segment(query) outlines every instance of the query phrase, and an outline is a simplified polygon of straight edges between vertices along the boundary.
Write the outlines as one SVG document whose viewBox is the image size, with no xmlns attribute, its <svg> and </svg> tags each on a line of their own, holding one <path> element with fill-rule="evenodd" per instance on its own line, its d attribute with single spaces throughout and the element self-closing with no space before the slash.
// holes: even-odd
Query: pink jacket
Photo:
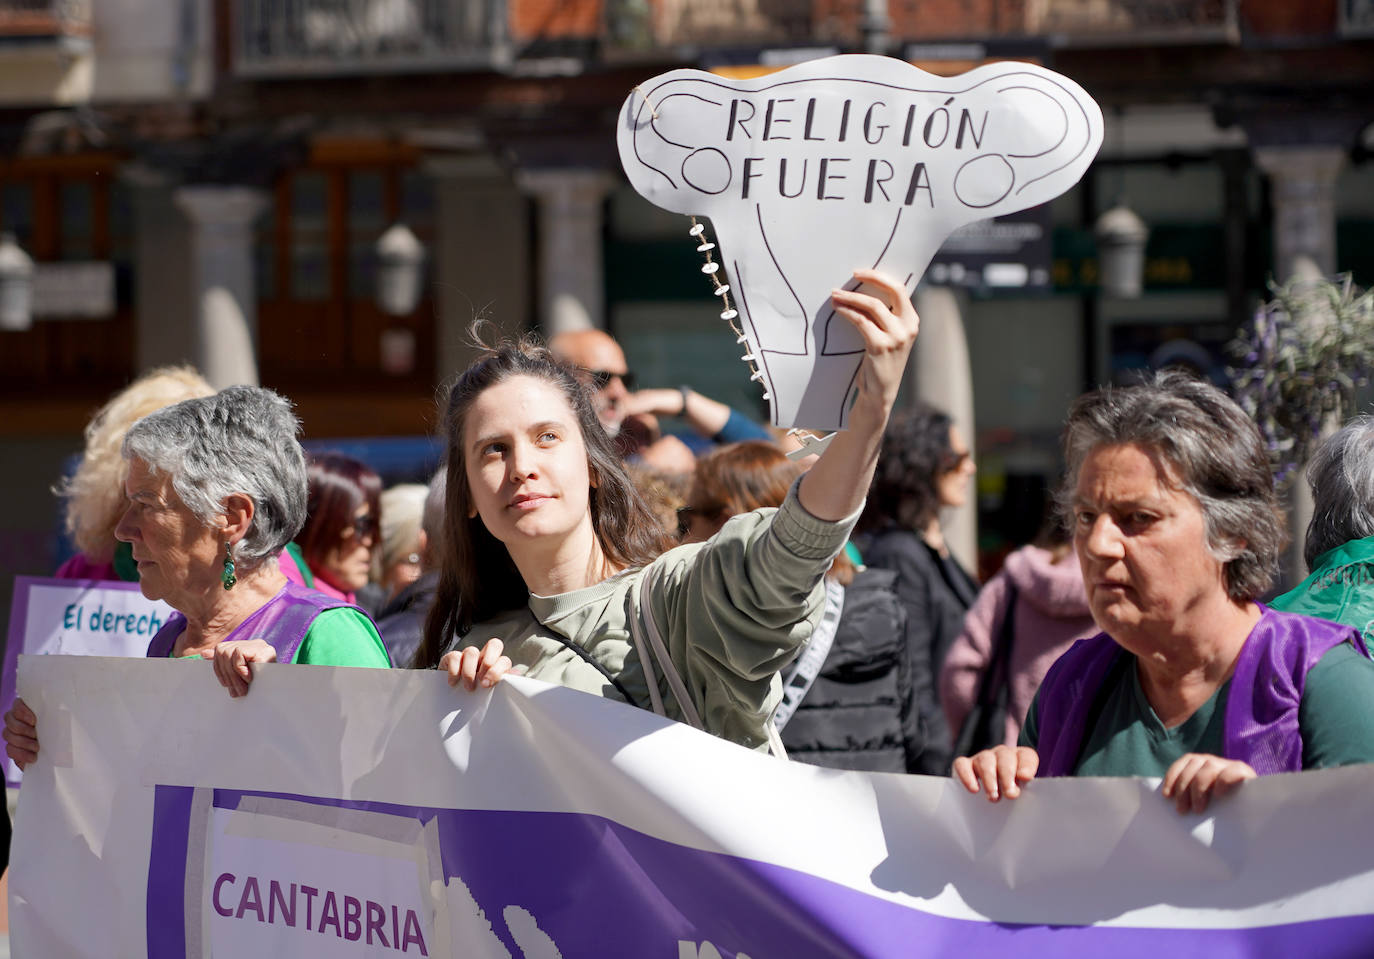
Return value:
<svg viewBox="0 0 1374 959">
<path fill-rule="evenodd" d="M 1075 641 L 1100 632 L 1091 616 L 1078 562 L 1071 552 L 1055 565 L 1050 552 L 1028 545 L 1009 555 L 1002 570 L 985 585 L 965 618 L 963 630 L 946 657 L 939 680 L 940 698 L 952 735 L 956 736 L 978 693 L 980 679 L 991 657 L 993 636 L 1000 633 L 1009 580 L 1017 589 L 1013 644 L 1010 663 L 1011 687 L 1005 742 L 1014 746 L 1023 720 L 1041 680 L 1055 660 Z"/>
<path fill-rule="evenodd" d="M 61 564 L 54 574 L 54 578 L 67 579 L 86 579 L 106 581 L 118 581 L 119 577 L 116 573 L 112 562 L 97 562 L 92 560 L 83 553 L 77 552 Z"/>
<path fill-rule="evenodd" d="M 308 587 L 299 568 L 286 549 L 279 556 L 279 566 L 289 581 L 303 587 L 317 591 L 331 597 L 352 604 L 356 602 L 356 595 L 351 592 L 344 592 L 326 582 L 317 574 L 313 575 L 314 584 Z"/>
</svg>

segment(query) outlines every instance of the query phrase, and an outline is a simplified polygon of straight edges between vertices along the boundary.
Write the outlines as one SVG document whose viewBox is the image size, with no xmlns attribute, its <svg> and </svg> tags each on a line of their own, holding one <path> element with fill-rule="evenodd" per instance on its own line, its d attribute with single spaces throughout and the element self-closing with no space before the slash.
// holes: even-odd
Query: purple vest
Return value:
<svg viewBox="0 0 1374 959">
<path fill-rule="evenodd" d="M 314 620 L 320 613 L 330 609 L 350 606 L 346 601 L 325 595 L 289 581 L 275 596 L 233 630 L 225 641 L 263 639 L 276 650 L 278 663 L 290 663 Z M 146 655 L 150 658 L 164 658 L 170 655 L 186 624 L 186 618 L 179 612 L 172 614 L 151 640 Z"/>
<path fill-rule="evenodd" d="M 1346 641 L 1367 658 L 1371 656 L 1357 630 L 1333 622 L 1261 607 L 1262 615 L 1246 641 L 1236 661 L 1224 712 L 1224 757 L 1245 761 L 1260 775 L 1301 770 L 1303 745 L 1299 729 L 1299 707 L 1307 673 L 1329 650 Z M 1038 694 L 1038 747 L 1041 776 L 1073 776 L 1087 733 L 1086 724 L 1102 684 L 1118 657 L 1128 655 L 1106 633 L 1076 642 L 1049 670 Z"/>
</svg>

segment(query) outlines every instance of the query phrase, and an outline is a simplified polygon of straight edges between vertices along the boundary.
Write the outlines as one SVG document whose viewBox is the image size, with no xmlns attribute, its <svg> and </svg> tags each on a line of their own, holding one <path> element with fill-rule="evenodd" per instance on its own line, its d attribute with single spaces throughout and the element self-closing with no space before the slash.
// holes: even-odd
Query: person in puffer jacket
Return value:
<svg viewBox="0 0 1374 959">
<path fill-rule="evenodd" d="M 914 641 L 904 606 L 895 594 L 896 571 L 857 567 L 842 553 L 827 573 L 825 611 L 816 630 L 795 661 L 783 670 L 783 700 L 772 717 L 790 759 L 837 769 L 906 773 L 941 772 L 923 768 L 928 732 L 916 704 L 934 698 L 934 678 L 922 645 Z M 748 441 L 717 448 L 699 460 L 687 500 L 688 542 L 704 540 L 717 532 L 731 516 L 780 503 L 800 470 L 771 442 Z M 940 763 L 948 750 L 941 746 Z"/>
</svg>

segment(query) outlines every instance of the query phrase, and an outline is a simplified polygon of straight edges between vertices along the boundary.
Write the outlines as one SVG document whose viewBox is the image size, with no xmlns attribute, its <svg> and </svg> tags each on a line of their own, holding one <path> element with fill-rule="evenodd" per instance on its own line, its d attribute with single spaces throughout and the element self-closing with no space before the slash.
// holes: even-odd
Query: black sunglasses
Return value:
<svg viewBox="0 0 1374 959">
<path fill-rule="evenodd" d="M 941 466 L 943 472 L 948 472 L 959 468 L 967 461 L 971 458 L 971 451 L 966 450 L 958 452 L 949 452 L 943 457 Z"/>
<path fill-rule="evenodd" d="M 621 373 L 611 372 L 603 370 L 588 370 L 587 374 L 596 390 L 604 389 L 610 382 L 612 378 L 619 378 L 627 390 L 633 390 L 636 382 L 635 373 L 628 371 Z"/>
<path fill-rule="evenodd" d="M 377 538 L 379 531 L 379 519 L 375 514 L 370 513 L 361 517 L 355 517 L 351 525 L 345 533 L 346 537 L 352 536 L 360 539 L 368 537 Z"/>
</svg>

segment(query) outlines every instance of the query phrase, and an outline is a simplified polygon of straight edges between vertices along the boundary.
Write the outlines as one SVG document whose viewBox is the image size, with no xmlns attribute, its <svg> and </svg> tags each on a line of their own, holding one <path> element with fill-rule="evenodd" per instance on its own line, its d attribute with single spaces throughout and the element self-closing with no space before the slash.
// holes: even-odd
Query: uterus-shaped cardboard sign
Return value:
<svg viewBox="0 0 1374 959">
<path fill-rule="evenodd" d="M 656 205 L 678 213 L 709 216 L 736 299 L 749 354 L 756 359 L 777 425 L 827 430 L 845 427 L 864 343 L 848 321 L 834 313 L 828 294 L 836 287 L 854 288 L 853 269 L 864 267 L 885 271 L 912 290 L 948 234 L 967 223 L 1039 205 L 1068 190 L 1083 174 L 1102 144 L 1101 110 L 1079 85 L 1052 71 L 1020 62 L 991 63 L 950 79 L 935 76 L 894 58 L 850 54 L 810 61 L 762 78 L 736 81 L 689 69 L 668 72 L 635 88 L 622 107 L 618 136 L 620 158 L 634 189 Z"/>
</svg>

